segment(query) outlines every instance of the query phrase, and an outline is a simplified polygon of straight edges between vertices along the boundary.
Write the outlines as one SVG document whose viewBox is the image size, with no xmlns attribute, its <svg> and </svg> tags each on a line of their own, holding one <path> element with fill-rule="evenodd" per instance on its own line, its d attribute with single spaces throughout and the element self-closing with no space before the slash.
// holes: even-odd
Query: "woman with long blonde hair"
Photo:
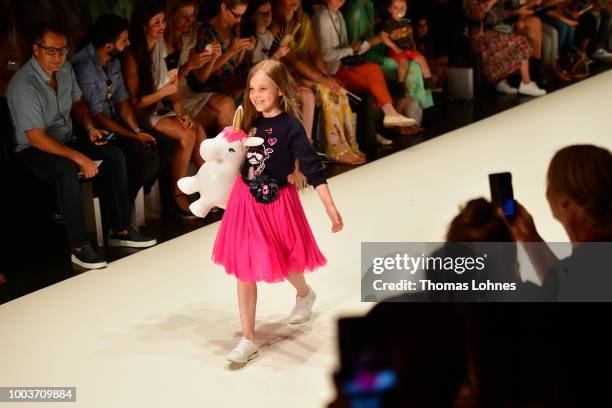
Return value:
<svg viewBox="0 0 612 408">
<path fill-rule="evenodd" d="M 287 180 L 295 170 L 296 159 L 308 183 L 315 188 L 332 224 L 332 232 L 339 232 L 343 226 L 342 219 L 332 200 L 326 181 L 325 171 L 319 157 L 307 138 L 304 128 L 298 117 L 299 113 L 286 67 L 278 61 L 269 59 L 261 62 L 253 67 L 248 76 L 244 99 L 244 129 L 260 141 L 259 145 L 249 147 L 238 178 L 233 186 L 215 243 L 212 257 L 214 262 L 224 266 L 227 273 L 236 277 L 242 336 L 237 346 L 227 357 L 229 361 L 243 364 L 257 356 L 259 347 L 255 339 L 255 319 L 257 295 L 257 282 L 264 281 L 271 283 L 287 280 L 296 288 L 296 302 L 289 316 L 289 324 L 304 323 L 310 319 L 315 294 L 302 275 L 326 264 L 326 260 L 318 247 L 307 221 L 295 186 Z"/>
</svg>

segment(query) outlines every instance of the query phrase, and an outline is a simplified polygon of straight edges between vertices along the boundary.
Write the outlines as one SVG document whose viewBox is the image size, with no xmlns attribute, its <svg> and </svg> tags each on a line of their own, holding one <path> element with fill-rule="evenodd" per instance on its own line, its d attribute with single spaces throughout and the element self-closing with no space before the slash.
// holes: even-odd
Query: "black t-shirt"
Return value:
<svg viewBox="0 0 612 408">
<path fill-rule="evenodd" d="M 326 182 L 325 170 L 315 150 L 311 144 L 301 123 L 297 118 L 284 112 L 272 118 L 260 118 L 249 132 L 249 136 L 261 137 L 265 141 L 262 145 L 249 148 L 244 162 L 241 168 L 241 174 L 244 179 L 250 180 L 257 176 L 265 174 L 275 179 L 281 183 L 285 183 L 288 177 L 295 169 L 295 160 L 298 159 L 300 166 L 300 171 L 306 176 L 308 183 L 315 187 Z"/>
<path fill-rule="evenodd" d="M 411 23 L 411 20 L 405 18 L 398 22 L 397 20 L 390 19 L 383 24 L 383 31 L 389 34 L 397 29 L 401 29 L 401 37 L 393 41 L 397 46 L 403 50 L 409 51 L 415 49 L 415 44 L 413 38 L 413 31 Z"/>
</svg>

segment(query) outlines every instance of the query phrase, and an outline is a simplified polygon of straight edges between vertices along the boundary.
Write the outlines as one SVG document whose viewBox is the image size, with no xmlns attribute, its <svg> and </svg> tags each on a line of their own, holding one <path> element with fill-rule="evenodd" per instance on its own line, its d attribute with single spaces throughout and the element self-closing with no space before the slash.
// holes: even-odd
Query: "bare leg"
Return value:
<svg viewBox="0 0 612 408">
<path fill-rule="evenodd" d="M 207 103 L 196 116 L 196 120 L 204 126 L 205 128 L 216 127 L 217 132 L 232 124 L 235 110 L 235 105 L 233 101 L 230 97 L 216 93 L 212 95 Z"/>
<path fill-rule="evenodd" d="M 422 72 L 424 78 L 427 79 L 431 78 L 432 75 L 428 64 L 426 60 L 423 56 L 419 56 L 415 58 L 415 62 L 417 62 L 421 68 Z"/>
<path fill-rule="evenodd" d="M 172 181 L 172 186 L 177 204 L 184 210 L 188 210 L 189 201 L 183 195 L 177 185 L 177 181 L 181 178 L 186 176 L 190 159 L 194 149 L 196 133 L 190 130 L 184 130 L 181 126 L 176 117 L 168 117 L 158 121 L 154 128 L 157 131 L 177 142 L 176 150 L 170 166 L 170 173 Z"/>
<path fill-rule="evenodd" d="M 204 162 L 203 158 L 202 158 L 199 150 L 201 145 L 202 141 L 206 139 L 206 135 L 203 126 L 196 122 L 194 124 L 193 131 L 195 135 L 195 142 L 193 147 L 191 159 L 194 164 L 197 168 L 201 167 Z"/>
<path fill-rule="evenodd" d="M 251 341 L 255 341 L 255 324 L 257 295 L 257 286 L 255 282 L 246 282 L 238 280 L 237 283 L 237 290 L 239 307 L 239 311 L 243 336 Z"/>
<path fill-rule="evenodd" d="M 293 273 L 286 279 L 293 285 L 297 292 L 297 296 L 302 297 L 302 298 L 308 295 L 310 289 L 307 284 L 303 275 L 304 274 Z"/>
<path fill-rule="evenodd" d="M 520 69 L 521 79 L 524 84 L 528 84 L 531 82 L 531 78 L 529 72 L 529 61 L 526 59 L 521 61 Z"/>
<path fill-rule="evenodd" d="M 537 59 L 541 59 L 542 49 L 542 27 L 540 18 L 535 16 L 531 16 L 520 19 L 517 23 L 515 32 L 526 36 L 531 44 L 533 49 L 533 58 Z"/>
<path fill-rule="evenodd" d="M 314 119 L 315 105 L 315 96 L 311 89 L 304 87 L 299 87 L 295 90 L 297 91 L 297 97 L 300 99 L 302 111 L 302 119 L 303 123 L 308 139 L 312 141 L 312 132 Z"/>
<path fill-rule="evenodd" d="M 409 65 L 409 60 L 407 59 L 402 59 L 402 60 L 398 62 L 397 76 L 398 80 L 400 83 L 404 83 L 404 80 L 408 71 Z"/>
</svg>

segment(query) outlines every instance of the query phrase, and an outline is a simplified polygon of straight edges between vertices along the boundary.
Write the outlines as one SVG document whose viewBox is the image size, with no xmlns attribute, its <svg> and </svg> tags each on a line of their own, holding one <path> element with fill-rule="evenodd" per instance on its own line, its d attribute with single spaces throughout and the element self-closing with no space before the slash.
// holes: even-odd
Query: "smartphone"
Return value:
<svg viewBox="0 0 612 408">
<path fill-rule="evenodd" d="M 196 53 L 201 54 L 199 53 L 203 52 L 206 48 L 211 49 L 211 47 L 208 47 L 204 39 L 198 39 L 195 48 Z M 209 43 L 208 45 L 210 45 Z"/>
<path fill-rule="evenodd" d="M 514 198 L 511 173 L 507 172 L 490 174 L 489 175 L 489 180 L 491 195 L 491 199 L 493 204 L 502 208 L 506 217 L 511 218 L 516 215 L 516 208 Z"/>
<path fill-rule="evenodd" d="M 110 132 L 106 134 L 101 138 L 101 141 L 111 142 L 112 141 L 117 137 L 117 134 L 114 132 Z"/>
<path fill-rule="evenodd" d="M 84 176 L 83 172 L 79 170 L 78 175 L 78 179 L 82 180 L 84 177 Z M 103 160 L 95 160 L 94 162 L 98 168 L 99 168 Z"/>
<path fill-rule="evenodd" d="M 340 391 L 350 402 L 350 406 L 365 406 L 374 408 L 392 406 L 390 402 L 396 398 L 397 385 L 398 381 L 396 371 L 393 366 L 392 356 L 384 335 L 373 325 L 372 320 L 365 317 L 350 317 L 338 319 L 338 330 L 340 365 L 339 377 Z"/>
</svg>

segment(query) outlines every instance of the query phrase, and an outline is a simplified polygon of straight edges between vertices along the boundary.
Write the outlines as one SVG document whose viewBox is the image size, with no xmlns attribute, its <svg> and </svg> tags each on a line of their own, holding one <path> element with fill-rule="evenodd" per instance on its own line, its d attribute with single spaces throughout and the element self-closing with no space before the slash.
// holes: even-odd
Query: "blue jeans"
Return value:
<svg viewBox="0 0 612 408">
<path fill-rule="evenodd" d="M 561 53 L 569 53 L 575 51 L 575 45 L 574 41 L 575 35 L 575 30 L 574 28 L 555 18 L 551 17 L 547 15 L 541 17 L 542 21 L 554 27 L 558 32 L 559 49 Z"/>
</svg>

